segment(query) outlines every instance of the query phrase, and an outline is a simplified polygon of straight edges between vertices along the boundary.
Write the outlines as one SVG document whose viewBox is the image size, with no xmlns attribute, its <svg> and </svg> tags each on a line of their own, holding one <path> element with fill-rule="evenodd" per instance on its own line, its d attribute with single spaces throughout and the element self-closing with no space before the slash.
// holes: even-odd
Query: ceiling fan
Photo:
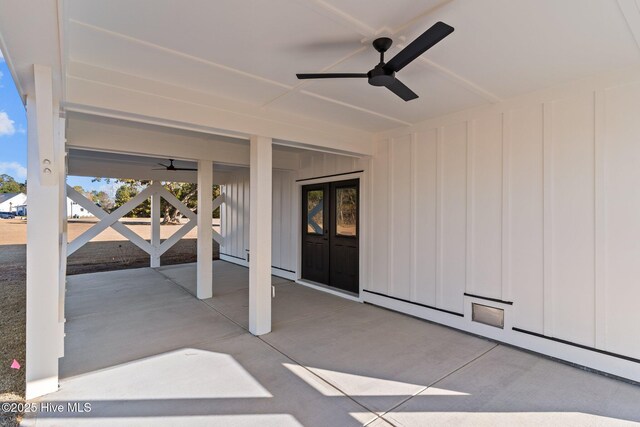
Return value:
<svg viewBox="0 0 640 427">
<path fill-rule="evenodd" d="M 409 101 L 419 96 L 396 78 L 395 74 L 454 31 L 454 28 L 442 22 L 437 22 L 402 50 L 388 62 L 384 63 L 384 53 L 392 46 L 392 39 L 385 37 L 379 38 L 373 41 L 373 46 L 380 54 L 380 62 L 372 69 L 366 73 L 340 73 L 296 74 L 298 79 L 354 78 L 368 78 L 368 83 L 373 86 L 383 86 L 390 90 L 405 101 Z"/>
<path fill-rule="evenodd" d="M 175 167 L 173 163 L 175 159 L 169 159 L 170 163 L 169 165 L 161 164 L 163 163 L 159 163 L 157 164 L 164 167 L 162 168 L 155 168 L 152 170 L 157 170 L 178 171 L 197 171 L 197 169 L 195 168 L 183 168 Z"/>
</svg>

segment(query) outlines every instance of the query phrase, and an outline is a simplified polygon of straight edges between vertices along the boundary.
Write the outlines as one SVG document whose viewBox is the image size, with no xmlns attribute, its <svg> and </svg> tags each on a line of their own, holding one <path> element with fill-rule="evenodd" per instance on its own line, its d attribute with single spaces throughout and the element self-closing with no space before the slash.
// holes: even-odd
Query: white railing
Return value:
<svg viewBox="0 0 640 427">
<path fill-rule="evenodd" d="M 110 214 L 67 184 L 67 196 L 96 217 L 99 221 L 67 245 L 67 256 L 71 255 L 103 231 L 110 227 L 158 261 L 159 266 L 159 257 L 167 251 L 197 225 L 197 215 L 159 183 L 153 183 L 144 189 L 130 200 Z M 155 244 L 159 241 L 159 236 L 152 237 L 150 243 L 128 228 L 118 220 L 141 204 L 149 197 L 153 198 L 160 197 L 173 206 L 189 220 L 161 244 Z M 222 194 L 213 201 L 213 210 L 225 203 L 225 195 Z M 220 244 L 223 244 L 223 238 L 217 231 L 213 229 L 213 239 Z M 151 222 L 160 221 L 159 215 L 152 215 Z"/>
</svg>

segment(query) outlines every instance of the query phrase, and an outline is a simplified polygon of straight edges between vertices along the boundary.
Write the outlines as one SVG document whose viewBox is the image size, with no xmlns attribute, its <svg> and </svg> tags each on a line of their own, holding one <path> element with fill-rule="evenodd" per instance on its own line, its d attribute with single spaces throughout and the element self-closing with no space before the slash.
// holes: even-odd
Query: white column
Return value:
<svg viewBox="0 0 640 427">
<path fill-rule="evenodd" d="M 211 161 L 198 160 L 197 183 L 197 225 L 197 299 L 204 299 L 212 297 L 212 282 L 213 278 L 212 263 L 213 248 L 212 235 L 213 169 Z"/>
<path fill-rule="evenodd" d="M 249 302 L 249 331 L 256 336 L 271 332 L 271 260 L 272 216 L 272 139 L 253 135 L 250 140 L 250 223 Z"/>
<path fill-rule="evenodd" d="M 150 257 L 150 267 L 160 267 L 160 258 L 159 254 L 161 241 L 160 240 L 160 207 L 161 197 L 158 193 L 154 191 L 151 196 L 151 241 L 152 253 Z"/>
<path fill-rule="evenodd" d="M 64 158 L 59 154 L 64 152 L 64 140 L 54 131 L 59 129 L 57 104 L 54 107 L 51 67 L 34 65 L 34 93 L 27 93 L 28 139 L 28 170 L 27 177 L 29 186 L 27 232 L 26 364 L 26 398 L 30 399 L 58 390 L 58 359 L 63 353 L 63 325 L 59 311 L 61 251 L 61 234 L 60 183 L 60 173 L 63 169 Z"/>
</svg>

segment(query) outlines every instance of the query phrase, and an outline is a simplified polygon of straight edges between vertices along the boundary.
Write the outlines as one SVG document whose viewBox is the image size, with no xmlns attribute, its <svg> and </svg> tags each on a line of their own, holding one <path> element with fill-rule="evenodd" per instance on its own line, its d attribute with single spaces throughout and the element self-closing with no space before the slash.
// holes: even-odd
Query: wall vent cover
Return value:
<svg viewBox="0 0 640 427">
<path fill-rule="evenodd" d="M 482 304 L 472 303 L 472 321 L 503 329 L 504 327 L 504 310 L 497 308 L 488 306 Z"/>
</svg>

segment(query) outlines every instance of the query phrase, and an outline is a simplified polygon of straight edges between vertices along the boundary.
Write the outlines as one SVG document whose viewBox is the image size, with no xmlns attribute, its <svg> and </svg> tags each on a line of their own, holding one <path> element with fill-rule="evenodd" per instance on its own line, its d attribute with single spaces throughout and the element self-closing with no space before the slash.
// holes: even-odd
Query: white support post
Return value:
<svg viewBox="0 0 640 427">
<path fill-rule="evenodd" d="M 255 335 L 262 335 L 271 332 L 271 300 L 272 296 L 271 273 L 272 205 L 272 139 L 253 135 L 250 140 L 250 240 L 249 281 L 249 331 Z"/>
<path fill-rule="evenodd" d="M 161 242 L 160 239 L 160 210 L 161 195 L 155 190 L 151 195 L 151 246 L 152 252 L 150 256 L 150 267 L 160 267 L 160 246 Z"/>
<path fill-rule="evenodd" d="M 27 94 L 28 138 L 28 168 L 27 177 L 29 185 L 29 212 L 27 226 L 26 335 L 26 398 L 31 399 L 58 390 L 58 359 L 62 353 L 64 336 L 63 325 L 60 321 L 59 306 L 61 252 L 61 209 L 59 209 L 61 188 L 59 176 L 64 160 L 59 153 L 64 152 L 64 142 L 59 132 L 59 126 L 53 123 L 58 120 L 59 111 L 53 100 L 53 84 L 51 67 L 34 64 L 34 93 Z"/>
<path fill-rule="evenodd" d="M 197 225 L 197 299 L 206 299 L 212 297 L 213 280 L 212 261 L 213 252 L 212 229 L 213 166 L 211 161 L 198 160 L 197 183 Z"/>
</svg>

